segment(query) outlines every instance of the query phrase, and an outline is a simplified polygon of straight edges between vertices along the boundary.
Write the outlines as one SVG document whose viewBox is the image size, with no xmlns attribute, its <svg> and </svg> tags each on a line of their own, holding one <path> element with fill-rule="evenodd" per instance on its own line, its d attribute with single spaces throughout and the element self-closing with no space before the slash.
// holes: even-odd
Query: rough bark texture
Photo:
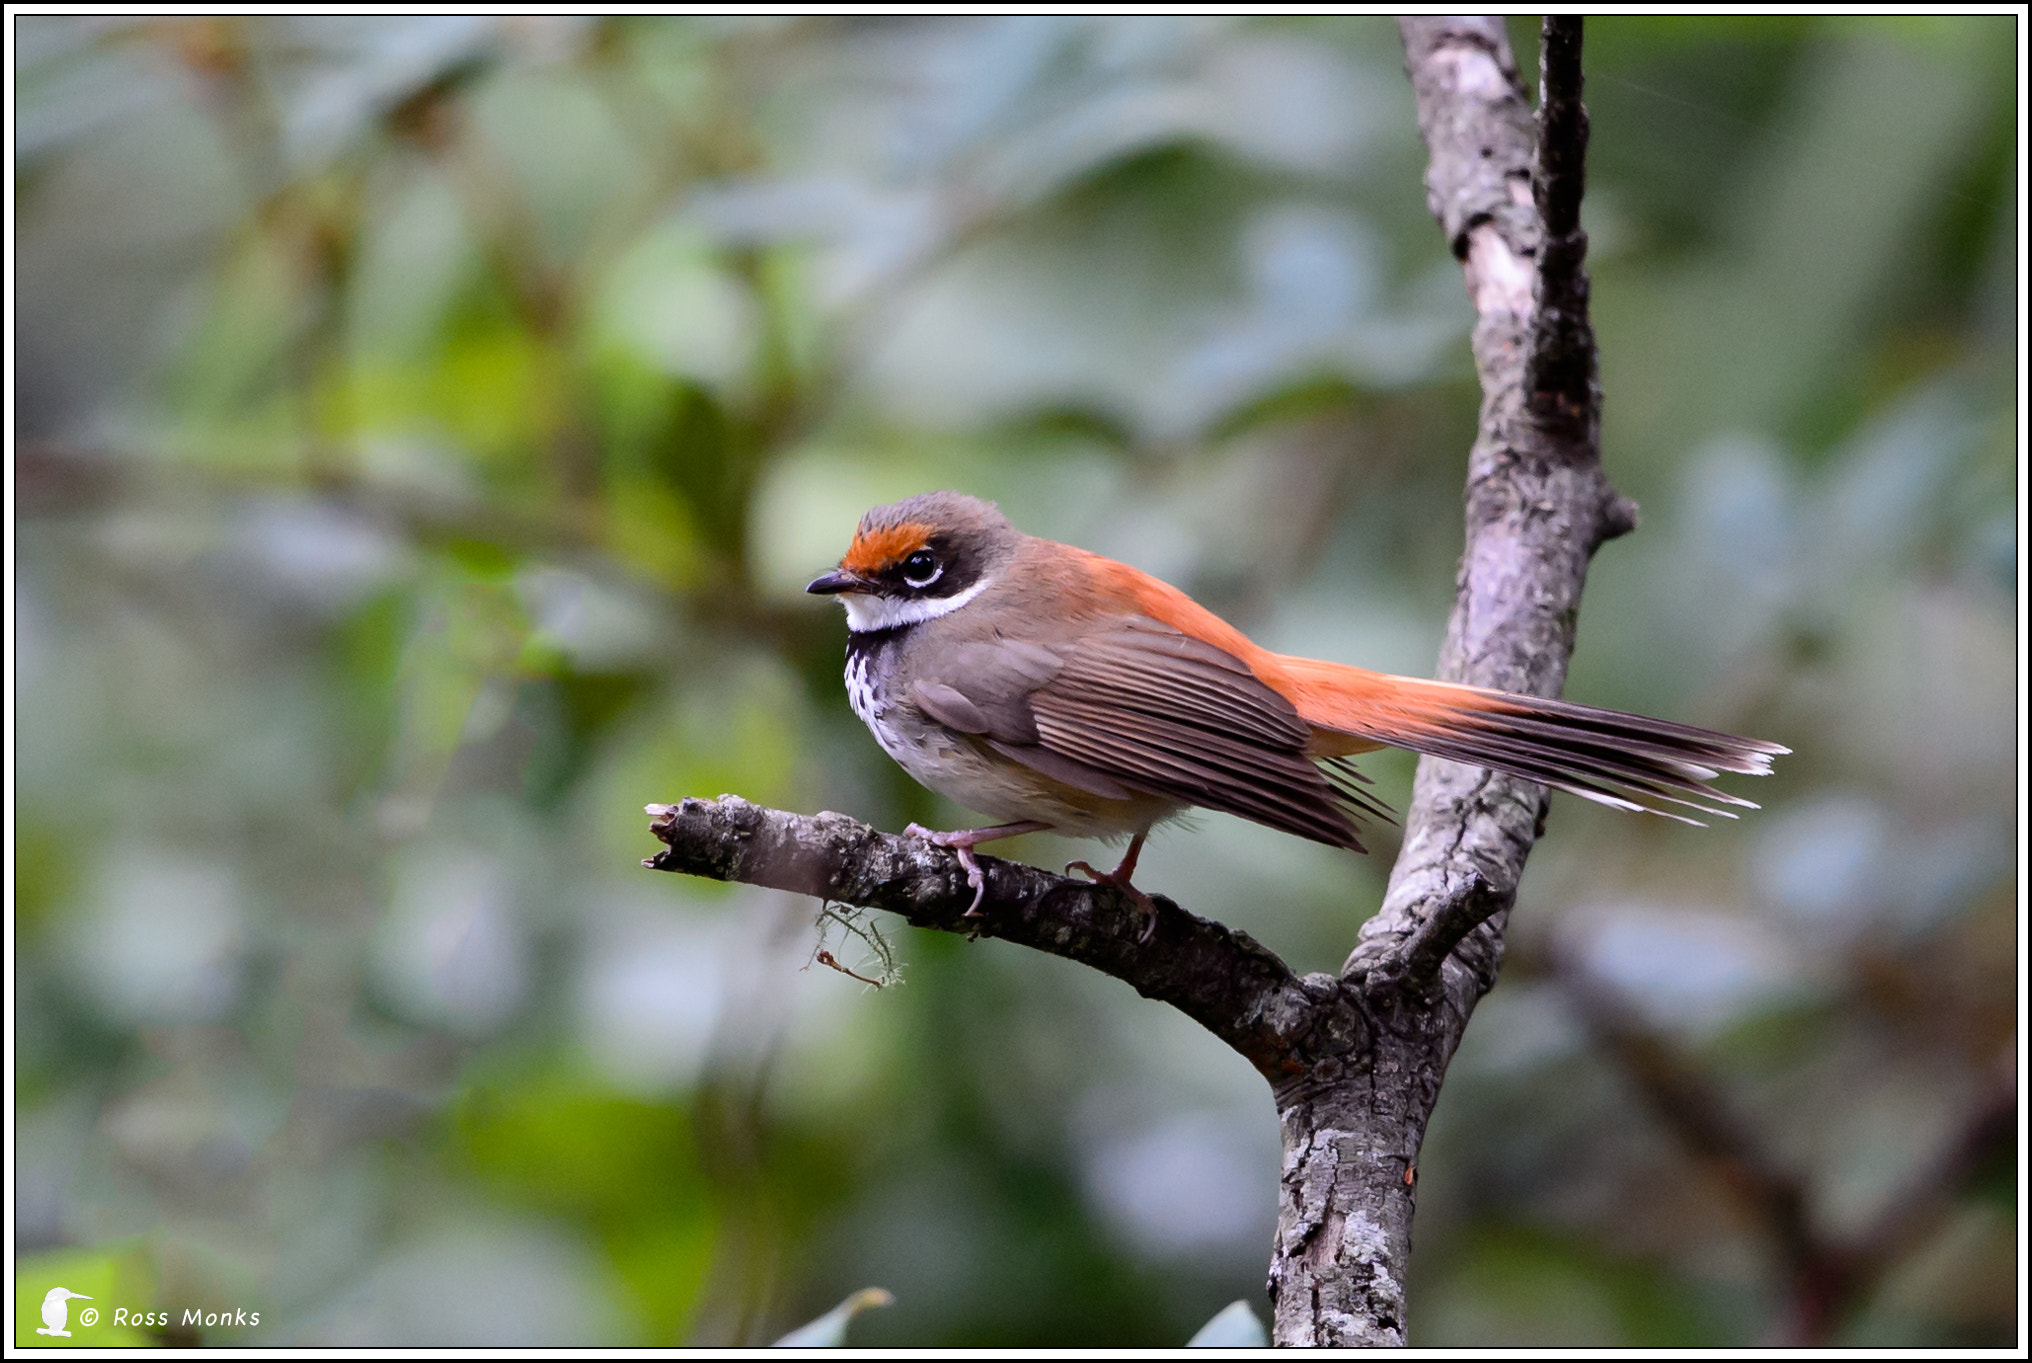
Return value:
<svg viewBox="0 0 2032 1363">
<path fill-rule="evenodd" d="M 1269 1079 L 1286 1078 L 1315 1046 L 1321 1029 L 1337 1035 L 1360 1026 L 1354 1015 L 1336 1005 L 1337 983 L 1328 975 L 1298 978 L 1280 958 L 1244 933 L 1187 913 L 1160 895 L 1150 939 L 1141 941 L 1147 922 L 1121 892 L 990 856 L 977 855 L 987 886 L 978 917 L 965 916 L 973 895 L 955 853 L 912 837 L 887 834 L 836 812 L 809 816 L 768 809 L 727 794 L 716 800 L 688 799 L 676 806 L 650 806 L 651 830 L 667 847 L 643 863 L 646 867 L 799 892 L 842 904 L 893 911 L 914 926 L 1005 940 L 1075 960 L 1129 983 L 1144 995 L 1176 1006 L 1247 1058 Z"/>
<path fill-rule="evenodd" d="M 1526 781 L 1430 759 L 1420 762 L 1402 850 L 1381 910 L 1366 924 L 1340 976 L 1296 976 L 1275 955 L 1242 934 L 1162 902 L 1151 940 L 1140 943 L 1143 919 L 1118 893 L 986 856 L 983 916 L 963 917 L 971 896 L 955 855 L 915 839 L 886 835 L 837 814 L 792 815 L 729 798 L 650 807 L 666 849 L 646 866 L 772 886 L 898 913 L 917 926 L 1002 938 L 1086 963 L 1186 1012 L 1247 1057 L 1272 1084 L 1285 1144 L 1279 1222 L 1269 1279 L 1277 1345 L 1401 1345 L 1417 1154 L 1446 1068 L 1475 1005 L 1496 979 L 1510 904 L 1546 807 L 1546 791 Z M 1466 541 L 1438 676 L 1517 692 L 1556 697 L 1564 681 L 1587 564 L 1596 546 L 1634 526 L 1634 508 L 1614 493 L 1598 466 L 1599 403 L 1578 217 L 1587 122 L 1579 101 L 1579 19 L 1547 18 L 1541 116 L 1535 126 L 1498 18 L 1418 18 L 1401 21 L 1409 71 L 1431 160 L 1426 187 L 1478 313 L 1472 344 L 1485 399 L 1466 481 Z"/>
<path fill-rule="evenodd" d="M 1585 119 L 1579 108 L 1579 20 L 1547 19 L 1544 134 L 1569 141 L 1544 153 L 1551 176 L 1535 176 L 1538 140 L 1500 19 L 1475 17 L 1401 20 L 1421 130 L 1429 147 L 1428 200 L 1462 266 L 1477 315 L 1472 344 L 1484 397 L 1466 485 L 1466 542 L 1438 672 L 1441 678 L 1554 697 L 1563 685 L 1587 563 L 1596 546 L 1634 525 L 1634 508 L 1614 493 L 1598 466 L 1598 397 L 1577 214 Z M 1401 1344 L 1417 1153 L 1444 1073 L 1474 1006 L 1496 979 L 1510 904 L 1546 807 L 1545 789 L 1518 779 L 1429 759 L 1420 762 L 1403 846 L 1380 912 L 1366 924 L 1342 974 L 1343 985 L 1365 1001 L 1373 1047 L 1361 1074 L 1327 1094 L 1290 1082 L 1278 1090 L 1286 1153 L 1277 1257 L 1271 1272 L 1275 1343 L 1290 1345 Z M 1563 229 L 1551 251 L 1539 207 L 1551 200 Z"/>
</svg>

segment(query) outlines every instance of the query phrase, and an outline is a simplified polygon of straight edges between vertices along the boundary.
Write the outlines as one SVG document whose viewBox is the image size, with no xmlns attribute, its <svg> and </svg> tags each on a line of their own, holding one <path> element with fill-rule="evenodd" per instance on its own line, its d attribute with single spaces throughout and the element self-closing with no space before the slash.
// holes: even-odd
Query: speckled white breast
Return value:
<svg viewBox="0 0 2032 1363">
<path fill-rule="evenodd" d="M 889 722 L 891 709 L 871 673 L 871 667 L 877 655 L 869 652 L 854 652 L 849 655 L 845 670 L 845 683 L 852 710 L 869 729 L 885 752 L 922 781 L 918 770 L 923 744 L 910 742 L 896 726 Z"/>
</svg>

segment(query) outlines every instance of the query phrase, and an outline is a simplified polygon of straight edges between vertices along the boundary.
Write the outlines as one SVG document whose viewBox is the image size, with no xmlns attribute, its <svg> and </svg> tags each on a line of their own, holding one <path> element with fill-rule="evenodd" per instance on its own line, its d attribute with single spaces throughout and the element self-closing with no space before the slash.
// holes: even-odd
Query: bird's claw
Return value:
<svg viewBox="0 0 2032 1363">
<path fill-rule="evenodd" d="M 1067 863 L 1064 874 L 1070 876 L 1077 870 L 1096 884 L 1110 886 L 1121 892 L 1144 917 L 1144 928 L 1138 938 L 1139 943 L 1147 943 L 1153 936 L 1158 916 L 1155 902 L 1146 894 L 1132 884 L 1127 876 L 1118 872 L 1101 872 L 1092 867 L 1090 863 L 1083 860 Z"/>
<path fill-rule="evenodd" d="M 965 872 L 968 884 L 974 891 L 974 897 L 963 917 L 980 917 L 985 894 L 985 875 L 973 854 L 969 844 L 956 840 L 954 834 L 928 829 L 912 821 L 904 830 L 905 834 L 953 851 Z"/>
<path fill-rule="evenodd" d="M 963 847 L 954 849 L 958 858 L 966 872 L 968 883 L 976 891 L 968 909 L 963 912 L 964 917 L 978 917 L 985 894 L 985 880 L 984 873 L 969 849 Z"/>
</svg>

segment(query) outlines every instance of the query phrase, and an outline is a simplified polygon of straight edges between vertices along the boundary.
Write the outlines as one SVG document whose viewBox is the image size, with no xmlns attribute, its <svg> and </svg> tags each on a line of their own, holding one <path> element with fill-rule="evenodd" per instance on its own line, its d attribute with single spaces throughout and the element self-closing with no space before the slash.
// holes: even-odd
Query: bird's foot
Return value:
<svg viewBox="0 0 2032 1363">
<path fill-rule="evenodd" d="M 914 822 L 905 827 L 904 834 L 953 851 L 966 874 L 967 882 L 974 891 L 974 896 L 963 917 L 978 917 L 985 893 L 985 874 L 974 857 L 972 849 L 981 843 L 1043 830 L 1050 825 L 1032 820 L 977 829 L 944 831 L 928 829 Z"/>
<path fill-rule="evenodd" d="M 966 840 L 975 829 L 945 832 L 927 829 L 913 822 L 904 829 L 905 834 L 954 851 L 966 875 L 968 884 L 974 891 L 974 898 L 963 916 L 977 917 L 985 892 L 985 875 L 971 852 L 975 842 Z"/>
<path fill-rule="evenodd" d="M 1101 872 L 1085 861 L 1075 861 L 1066 866 L 1065 873 L 1082 872 L 1094 883 L 1113 887 L 1122 893 L 1142 914 L 1145 921 L 1138 943 L 1147 943 L 1154 932 L 1158 916 L 1155 901 L 1130 882 L 1146 835 L 1140 834 L 1133 838 L 1121 862 L 1112 872 Z"/>
</svg>

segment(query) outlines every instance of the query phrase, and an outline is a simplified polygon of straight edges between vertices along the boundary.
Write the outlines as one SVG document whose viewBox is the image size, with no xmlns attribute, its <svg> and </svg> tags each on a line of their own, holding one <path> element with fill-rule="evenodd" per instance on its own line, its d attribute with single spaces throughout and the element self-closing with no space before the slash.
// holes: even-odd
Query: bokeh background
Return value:
<svg viewBox="0 0 2032 1363">
<path fill-rule="evenodd" d="M 259 1329 L 173 1327 L 180 1342 L 442 1345 L 763 1342 L 869 1284 L 898 1298 L 853 1326 L 865 1345 L 1174 1345 L 1237 1297 L 1261 1306 L 1279 1155 L 1270 1095 L 1246 1064 L 1179 1016 L 1058 959 L 890 926 L 903 981 L 878 991 L 820 965 L 813 902 L 646 873 L 645 803 L 723 792 L 880 823 L 963 821 L 887 762 L 844 703 L 839 611 L 800 594 L 870 504 L 941 486 L 997 498 L 1017 523 L 1168 577 L 1278 649 L 1429 675 L 1448 606 L 1476 403 L 1462 283 L 1422 202 L 1423 160 L 1394 26 L 1384 19 L 111 19 L 15 18 L 15 1229 L 23 1273 L 135 1307 L 258 1308 Z M 1595 560 L 1568 696 L 1783 741 L 1793 748 L 1742 823 L 1696 830 L 1557 800 L 1515 914 L 1510 961 L 1454 1063 L 1422 1162 L 1409 1331 L 1419 1345 L 2005 1344 L 2017 1334 L 2017 140 L 2014 19 L 1607 19 L 1588 23 L 1589 198 L 1609 469 L 1645 522 Z M 1139 881 L 1259 936 L 1301 970 L 1336 969 L 1380 895 L 1396 835 L 1365 860 L 1211 814 L 1156 838 Z M 1392 753 L 1367 766 L 1400 809 L 1412 766 Z M 1007 848 L 1047 865 L 1093 849 L 1035 838 Z M 869 952 L 833 926 L 823 943 L 851 967 Z"/>
</svg>

